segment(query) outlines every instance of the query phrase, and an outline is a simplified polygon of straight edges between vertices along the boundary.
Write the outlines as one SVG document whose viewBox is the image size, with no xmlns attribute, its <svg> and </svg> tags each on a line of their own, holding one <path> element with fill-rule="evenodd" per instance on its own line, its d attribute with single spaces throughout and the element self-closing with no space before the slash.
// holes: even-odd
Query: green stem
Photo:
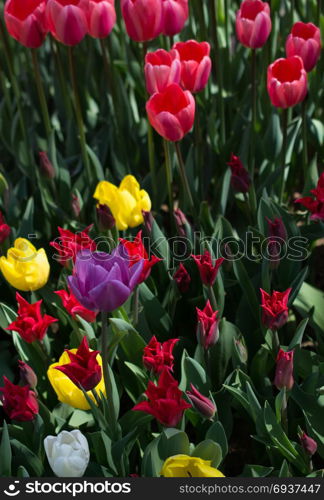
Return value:
<svg viewBox="0 0 324 500">
<path fill-rule="evenodd" d="M 276 360 L 279 351 L 280 349 L 280 342 L 278 332 L 276 329 L 274 332 L 273 330 L 273 351 L 274 357 Z"/>
<path fill-rule="evenodd" d="M 111 387 L 109 374 L 108 367 L 108 316 L 107 312 L 103 311 L 101 312 L 102 330 L 101 335 L 102 355 L 102 359 L 103 375 L 105 386 L 107 399 L 109 399 L 111 392 Z"/>
<path fill-rule="evenodd" d="M 179 171 L 183 187 L 187 197 L 193 215 L 195 215 L 195 207 L 193 199 L 185 169 L 185 167 L 181 152 L 180 146 L 178 142 L 175 142 L 175 148 L 177 156 L 178 161 Z"/>
<path fill-rule="evenodd" d="M 217 21 L 217 12 L 215 2 L 215 0 L 211 0 L 210 4 L 211 10 L 211 25 L 212 37 L 214 48 L 214 66 L 213 70 L 217 81 L 219 90 L 218 94 L 219 106 L 220 120 L 221 140 L 221 144 L 224 145 L 226 140 L 226 127 L 225 114 L 223 94 L 223 69 L 220 64 L 221 59 L 218 40 Z"/>
<path fill-rule="evenodd" d="M 303 146 L 303 165 L 304 177 L 304 181 L 305 183 L 307 179 L 308 167 L 308 155 L 307 134 L 307 99 L 306 97 L 302 103 L 302 124 Z"/>
<path fill-rule="evenodd" d="M 284 109 L 282 113 L 282 132 L 283 136 L 281 166 L 280 186 L 279 197 L 279 202 L 282 203 L 284 197 L 285 181 L 285 175 L 286 159 L 287 139 L 288 117 L 288 110 Z"/>
<path fill-rule="evenodd" d="M 292 26 L 294 23 L 295 4 L 295 0 L 291 0 L 291 4 L 290 17 L 290 25 Z"/>
<path fill-rule="evenodd" d="M 75 65 L 73 49 L 72 47 L 68 47 L 68 54 L 70 74 L 73 92 L 74 104 L 77 123 L 79 134 L 80 143 L 83 162 L 87 175 L 89 184 L 92 184 L 92 179 L 88 154 L 86 144 L 86 140 L 81 106 L 79 92 L 78 94 L 77 79 Z"/>
<path fill-rule="evenodd" d="M 137 286 L 134 291 L 133 296 L 133 326 L 135 326 L 138 324 L 139 314 L 139 287 Z"/>
<path fill-rule="evenodd" d="M 163 140 L 164 149 L 165 157 L 165 165 L 166 179 L 168 195 L 169 204 L 169 208 L 171 220 L 171 224 L 173 225 L 173 205 L 172 184 L 172 171 L 170 155 L 169 146 L 168 142 L 164 139 Z"/>
<path fill-rule="evenodd" d="M 317 3 L 317 25 L 320 26 L 321 19 L 322 5 L 322 0 L 318 0 Z"/>
<path fill-rule="evenodd" d="M 256 132 L 257 110 L 257 92 L 256 69 L 256 50 L 252 48 L 251 55 L 251 98 L 252 96 L 251 105 L 252 110 L 251 129 L 251 147 L 250 168 L 250 172 L 252 181 L 254 177 L 255 157 L 255 140 Z"/>
<path fill-rule="evenodd" d="M 68 92 L 66 79 L 64 75 L 63 66 L 60 54 L 60 48 L 59 43 L 52 38 L 50 38 L 51 48 L 52 52 L 54 56 L 56 70 L 59 79 L 60 91 L 63 98 L 64 104 L 64 108 L 66 113 L 69 118 L 72 116 L 71 102 L 68 96 Z"/>
<path fill-rule="evenodd" d="M 46 97 L 45 95 L 44 88 L 40 71 L 39 63 L 37 53 L 37 49 L 32 49 L 32 57 L 34 73 L 39 100 L 45 128 L 47 137 L 49 139 L 52 132 L 52 128 L 49 115 Z"/>
<path fill-rule="evenodd" d="M 214 291 L 213 286 L 208 286 L 207 290 L 208 296 L 209 299 L 212 307 L 213 311 L 216 311 L 217 309 L 217 303 Z"/>
<path fill-rule="evenodd" d="M 287 413 L 288 407 L 287 409 L 288 402 L 288 398 L 287 393 L 285 388 L 282 402 L 281 415 L 281 422 L 284 430 L 288 435 L 288 417 Z"/>
</svg>

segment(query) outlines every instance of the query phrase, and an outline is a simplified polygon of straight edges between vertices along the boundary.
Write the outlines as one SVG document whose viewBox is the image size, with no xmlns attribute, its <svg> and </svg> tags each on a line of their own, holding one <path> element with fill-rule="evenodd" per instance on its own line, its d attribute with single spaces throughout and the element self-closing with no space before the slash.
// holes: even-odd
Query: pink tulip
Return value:
<svg viewBox="0 0 324 500">
<path fill-rule="evenodd" d="M 266 42 L 270 34 L 272 26 L 270 15 L 270 8 L 269 4 L 260 0 L 244 0 L 241 5 L 239 10 L 236 15 L 236 30 L 237 36 L 241 44 L 247 47 L 254 49 L 262 47 Z"/>
<path fill-rule="evenodd" d="M 294 106 L 300 102 L 303 101 L 307 94 L 307 74 L 304 68 L 302 59 L 298 56 L 294 56 L 287 58 L 281 58 L 277 60 L 268 67 L 267 84 L 268 93 L 272 103 L 275 107 L 286 108 Z"/>
<path fill-rule="evenodd" d="M 149 94 L 151 94 L 164 91 L 171 83 L 180 83 L 181 73 L 181 65 L 178 52 L 174 50 L 168 52 L 162 49 L 156 50 L 158 51 L 148 53 L 145 58 L 145 71 L 146 87 Z"/>
<path fill-rule="evenodd" d="M 286 352 L 280 349 L 276 361 L 276 369 L 275 373 L 274 384 L 277 388 L 279 390 L 286 388 L 287 390 L 291 390 L 294 384 L 293 369 L 293 365 L 294 351 L 290 351 Z"/>
<path fill-rule="evenodd" d="M 121 5 L 122 13 L 125 23 L 128 35 L 135 41 L 140 42 L 152 40 L 161 34 L 162 28 L 162 4 L 161 0 L 121 0 Z"/>
<path fill-rule="evenodd" d="M 95 38 L 104 38 L 109 35 L 113 28 L 115 24 L 116 20 L 116 15 L 114 3 L 114 0 L 89 0 L 89 4 L 87 13 L 88 27 L 88 31 L 90 35 Z"/>
<path fill-rule="evenodd" d="M 146 105 L 146 109 L 150 123 L 159 134 L 167 140 L 172 141 L 179 141 L 183 138 L 185 134 L 189 132 L 193 126 L 195 113 L 195 99 L 189 91 L 183 91 L 178 84 L 173 83 L 161 93 L 155 93 L 149 100 Z"/>
<path fill-rule="evenodd" d="M 87 14 L 88 0 L 47 0 L 46 9 L 46 16 L 49 29 L 53 36 L 59 41 L 67 45 L 73 46 L 81 42 L 81 41 L 88 32 L 87 20 L 86 16 Z"/>
<path fill-rule="evenodd" d="M 180 56 L 181 64 L 181 84 L 185 90 L 188 90 L 195 93 L 204 89 L 207 84 L 211 70 L 211 60 L 209 56 L 210 52 L 210 46 L 208 42 L 202 42 L 200 43 L 194 40 L 190 40 L 185 42 L 178 42 L 172 47 L 177 50 Z"/>
<path fill-rule="evenodd" d="M 286 54 L 288 58 L 295 55 L 301 57 L 306 71 L 309 72 L 314 68 L 320 56 L 321 50 L 321 40 L 320 29 L 312 23 L 308 23 L 296 22 L 292 28 L 291 32 L 288 37 L 286 43 Z"/>
<path fill-rule="evenodd" d="M 176 34 L 181 32 L 188 17 L 189 13 L 188 0 L 162 0 L 163 2 L 162 7 L 163 11 L 163 25 L 162 30 L 164 35 L 172 36 Z"/>
<path fill-rule="evenodd" d="M 45 38 L 48 31 L 45 19 L 45 9 L 46 5 L 44 0 L 7 0 L 4 9 L 4 17 L 6 26 L 9 33 L 12 37 L 26 47 L 31 48 L 37 48 L 41 46 Z"/>
</svg>

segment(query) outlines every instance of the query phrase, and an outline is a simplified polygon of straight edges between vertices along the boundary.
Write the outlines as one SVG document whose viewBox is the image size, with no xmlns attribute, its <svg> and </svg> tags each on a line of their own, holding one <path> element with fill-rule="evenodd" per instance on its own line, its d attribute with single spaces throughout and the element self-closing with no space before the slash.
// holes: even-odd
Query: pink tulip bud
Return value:
<svg viewBox="0 0 324 500">
<path fill-rule="evenodd" d="M 72 212 L 74 216 L 74 217 L 78 218 L 80 214 L 81 210 L 81 208 L 80 201 L 78 196 L 74 194 L 72 194 L 71 205 Z"/>
<path fill-rule="evenodd" d="M 278 390 L 285 388 L 288 390 L 291 390 L 294 384 L 293 369 L 293 363 L 294 351 L 285 352 L 280 348 L 277 358 L 276 363 L 276 367 L 274 383 Z"/>
<path fill-rule="evenodd" d="M 145 71 L 146 87 L 149 94 L 151 95 L 157 92 L 163 92 L 170 84 L 175 83 L 179 84 L 181 76 L 181 65 L 178 52 L 174 50 L 168 52 L 162 49 L 156 50 L 158 51 L 148 53 L 145 58 Z"/>
<path fill-rule="evenodd" d="M 190 229 L 190 226 L 188 221 L 185 215 L 180 208 L 174 210 L 174 218 L 177 231 L 177 232 L 180 237 L 185 237 L 187 233 L 187 229 L 191 230 Z"/>
<path fill-rule="evenodd" d="M 268 3 L 260 0 L 244 0 L 241 5 L 236 17 L 236 29 L 237 37 L 242 45 L 254 49 L 262 47 L 266 42 L 270 34 L 272 26 L 270 15 L 270 7 Z"/>
<path fill-rule="evenodd" d="M 207 350 L 211 347 L 216 344 L 219 338 L 219 320 L 217 317 L 218 311 L 213 311 L 209 299 L 204 309 L 202 310 L 196 308 L 198 320 L 197 331 L 197 339 L 199 344 L 202 345 L 205 350 Z"/>
<path fill-rule="evenodd" d="M 11 36 L 23 45 L 29 48 L 37 48 L 42 45 L 46 36 L 48 30 L 45 20 L 45 9 L 46 5 L 45 0 L 7 0 L 4 9 L 4 17 L 6 26 L 8 31 Z"/>
<path fill-rule="evenodd" d="M 317 444 L 315 440 L 310 437 L 304 432 L 299 436 L 299 437 L 301 444 L 306 453 L 311 457 L 312 456 L 316 453 L 318 445 Z"/>
<path fill-rule="evenodd" d="M 184 89 L 196 93 L 202 90 L 206 87 L 210 74 L 212 65 L 210 57 L 210 44 L 207 42 L 198 42 L 194 40 L 190 40 L 185 42 L 179 42 L 173 45 L 173 49 L 177 50 L 179 54 L 181 62 L 181 84 Z"/>
<path fill-rule="evenodd" d="M 287 57 L 298 56 L 302 58 L 306 72 L 310 72 L 314 68 L 320 56 L 321 50 L 321 40 L 320 29 L 312 23 L 296 22 L 292 28 L 291 32 L 288 37 L 286 43 L 286 53 Z"/>
<path fill-rule="evenodd" d="M 249 191 L 251 183 L 251 178 L 249 172 L 245 168 L 240 158 L 232 153 L 230 162 L 226 164 L 230 166 L 232 175 L 231 176 L 231 185 L 234 190 L 241 193 L 246 193 Z"/>
<path fill-rule="evenodd" d="M 38 382 L 37 377 L 34 371 L 28 364 L 20 360 L 18 361 L 20 373 L 20 381 L 22 385 L 29 385 L 30 389 L 35 389 L 37 385 Z"/>
<path fill-rule="evenodd" d="M 55 178 L 55 170 L 52 163 L 51 163 L 46 152 L 39 152 L 39 154 L 40 168 L 43 175 L 49 179 L 51 179 Z"/>
<path fill-rule="evenodd" d="M 304 68 L 302 59 L 298 56 L 293 56 L 291 57 L 278 59 L 268 67 L 267 82 L 267 90 L 273 105 L 285 109 L 293 106 L 303 101 L 307 94 L 307 74 Z"/>
<path fill-rule="evenodd" d="M 88 0 L 47 0 L 46 9 L 46 17 L 49 29 L 52 35 L 60 42 L 66 45 L 73 46 L 81 42 L 81 41 L 88 32 L 87 17 L 86 18 L 88 4 Z"/>
<path fill-rule="evenodd" d="M 190 131 L 193 126 L 195 113 L 195 99 L 189 91 L 183 91 L 178 84 L 173 83 L 162 92 L 153 94 L 146 105 L 146 109 L 150 123 L 157 132 L 168 141 L 179 141 Z"/>
<path fill-rule="evenodd" d="M 88 31 L 91 36 L 95 38 L 104 38 L 108 36 L 112 30 L 115 24 L 116 20 L 116 13 L 115 11 L 114 0 L 89 0 L 89 3 L 87 13 L 88 27 Z"/>
<path fill-rule="evenodd" d="M 162 0 L 163 24 L 162 30 L 164 35 L 170 36 L 174 36 L 175 34 L 180 33 L 183 28 L 185 23 L 188 18 L 189 12 L 188 4 L 188 0 Z"/>
<path fill-rule="evenodd" d="M 204 418 L 208 419 L 212 419 L 216 412 L 216 407 L 214 403 L 208 398 L 204 396 L 195 388 L 193 384 L 190 383 L 191 391 L 186 391 L 186 395 L 187 395 L 192 405 Z"/>
<path fill-rule="evenodd" d="M 125 23 L 127 32 L 130 38 L 138 42 L 148 41 L 153 39 L 160 35 L 162 30 L 162 4 L 161 0 L 121 0 L 121 5 L 122 13 Z"/>
</svg>

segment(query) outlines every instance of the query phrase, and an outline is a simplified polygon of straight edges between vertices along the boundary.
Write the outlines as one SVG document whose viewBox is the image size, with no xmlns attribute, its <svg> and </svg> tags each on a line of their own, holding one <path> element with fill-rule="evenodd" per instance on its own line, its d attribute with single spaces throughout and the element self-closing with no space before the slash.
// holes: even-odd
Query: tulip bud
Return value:
<svg viewBox="0 0 324 500">
<path fill-rule="evenodd" d="M 235 344 L 240 358 L 240 361 L 245 364 L 247 362 L 248 358 L 248 353 L 247 349 L 245 345 L 241 339 L 237 340 L 235 340 Z"/>
<path fill-rule="evenodd" d="M 244 0 L 241 4 L 240 8 L 236 16 L 236 31 L 239 41 L 245 46 L 254 49 L 262 47 L 266 42 L 270 34 L 272 26 L 270 15 L 270 7 L 268 3 L 260 0 Z"/>
<path fill-rule="evenodd" d="M 211 305 L 209 300 L 203 310 L 196 308 L 197 312 L 198 319 L 197 330 L 197 339 L 199 344 L 203 346 L 206 350 L 216 344 L 219 338 L 219 320 L 217 317 L 218 311 L 213 311 Z"/>
<path fill-rule="evenodd" d="M 212 419 L 216 412 L 216 407 L 214 403 L 208 398 L 204 396 L 195 388 L 193 384 L 190 383 L 191 391 L 186 391 L 186 395 L 187 395 L 192 405 L 204 418 L 208 419 Z"/>
<path fill-rule="evenodd" d="M 206 87 L 211 71 L 212 65 L 210 55 L 210 45 L 207 41 L 199 42 L 195 40 L 189 40 L 185 42 L 178 42 L 173 45 L 173 48 L 179 53 L 181 64 L 181 86 L 186 90 L 195 93 L 202 91 Z"/>
<path fill-rule="evenodd" d="M 180 292 L 182 293 L 186 293 L 189 289 L 191 281 L 191 278 L 188 272 L 181 262 L 177 270 L 173 276 L 173 278 L 177 285 Z"/>
<path fill-rule="evenodd" d="M 66 431 L 61 432 L 56 436 L 47 436 L 44 440 L 44 446 L 48 461 L 54 473 L 59 477 L 82 477 L 84 474 L 89 462 L 90 456 L 88 443 L 86 437 L 78 430 L 74 430 L 70 432 Z"/>
<path fill-rule="evenodd" d="M 48 156 L 46 152 L 39 152 L 40 168 L 42 173 L 46 178 L 51 179 L 55 178 L 55 170 L 50 160 L 49 160 Z"/>
<path fill-rule="evenodd" d="M 143 221 L 144 219 L 144 225 L 147 232 L 149 235 L 152 231 L 152 230 L 154 222 L 154 218 L 151 211 L 142 211 Z"/>
<path fill-rule="evenodd" d="M 115 218 L 114 218 L 110 209 L 107 205 L 99 204 L 97 207 L 97 216 L 100 230 L 102 231 L 107 230 L 111 230 L 115 225 Z"/>
<path fill-rule="evenodd" d="M 174 212 L 174 217 L 176 225 L 177 233 L 178 231 L 179 236 L 184 237 L 186 236 L 186 228 L 189 224 L 187 219 L 184 213 L 179 209 L 175 209 Z"/>
<path fill-rule="evenodd" d="M 11 232 L 11 229 L 9 225 L 7 223 L 6 225 L 5 219 L 1 211 L 0 212 L 0 244 L 4 243 L 5 241 L 9 236 Z"/>
<path fill-rule="evenodd" d="M 35 373 L 31 367 L 26 363 L 20 360 L 18 361 L 20 373 L 20 383 L 23 385 L 29 385 L 31 389 L 35 389 L 37 385 L 38 381 L 37 377 Z"/>
<path fill-rule="evenodd" d="M 80 201 L 78 196 L 74 194 L 72 194 L 71 206 L 72 212 L 75 218 L 78 218 L 80 214 L 81 210 Z"/>
<path fill-rule="evenodd" d="M 294 384 L 293 371 L 293 363 L 294 351 L 285 352 L 280 348 L 277 358 L 276 363 L 276 367 L 274 383 L 278 390 L 280 390 L 285 387 L 287 390 L 291 390 Z"/>
<path fill-rule="evenodd" d="M 178 33 L 182 30 L 187 19 L 189 14 L 188 0 L 162 0 L 162 20 L 163 18 L 162 26 L 163 34 L 169 36 L 173 36 Z"/>
<path fill-rule="evenodd" d="M 287 231 L 283 221 L 280 217 L 275 218 L 272 220 L 267 217 L 266 216 L 266 220 L 268 224 L 268 228 L 269 236 L 271 237 L 275 237 L 280 238 L 285 241 L 287 240 Z"/>
<path fill-rule="evenodd" d="M 302 446 L 305 451 L 310 457 L 314 455 L 316 453 L 317 449 L 317 444 L 315 440 L 310 437 L 304 432 L 299 435 L 299 438 Z"/>
<path fill-rule="evenodd" d="M 138 42 L 142 42 L 152 40 L 161 34 L 162 28 L 162 4 L 161 0 L 121 0 L 121 8 L 123 17 L 129 37 Z"/>
<path fill-rule="evenodd" d="M 291 32 L 288 37 L 286 43 L 286 55 L 289 57 L 296 55 L 301 57 L 306 71 L 309 72 L 314 68 L 320 56 L 321 50 L 321 38 L 320 29 L 312 23 L 296 22 L 293 26 Z"/>
<path fill-rule="evenodd" d="M 241 162 L 240 158 L 232 153 L 230 162 L 226 163 L 231 167 L 231 186 L 235 191 L 243 194 L 248 192 L 251 184 L 251 180 L 250 176 L 248 172 L 244 167 L 242 162 Z"/>
</svg>

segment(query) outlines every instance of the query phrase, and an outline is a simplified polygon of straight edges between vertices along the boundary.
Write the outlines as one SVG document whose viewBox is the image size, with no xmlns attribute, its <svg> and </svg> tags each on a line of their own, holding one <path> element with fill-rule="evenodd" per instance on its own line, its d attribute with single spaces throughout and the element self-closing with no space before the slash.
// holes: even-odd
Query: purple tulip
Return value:
<svg viewBox="0 0 324 500">
<path fill-rule="evenodd" d="M 140 278 L 143 266 L 143 259 L 129 268 L 129 259 L 126 250 L 120 245 L 110 254 L 103 252 L 91 252 L 89 249 L 78 253 L 75 264 L 73 275 L 68 278 L 68 282 L 72 292 L 82 305 L 91 310 L 97 310 L 109 312 L 114 310 L 119 307 L 127 300 L 134 288 L 138 283 Z"/>
</svg>

